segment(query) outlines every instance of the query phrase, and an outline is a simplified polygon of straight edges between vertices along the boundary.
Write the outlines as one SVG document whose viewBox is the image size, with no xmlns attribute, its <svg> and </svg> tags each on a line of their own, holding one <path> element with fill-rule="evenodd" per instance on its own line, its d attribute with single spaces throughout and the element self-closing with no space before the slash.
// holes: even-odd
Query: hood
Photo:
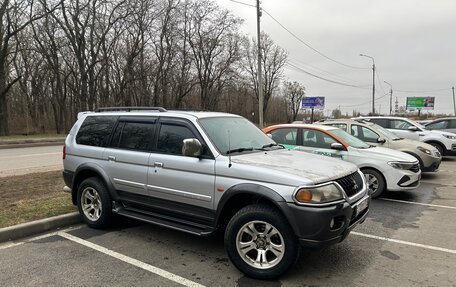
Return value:
<svg viewBox="0 0 456 287">
<path fill-rule="evenodd" d="M 259 168 L 258 171 L 263 170 L 263 173 L 274 172 L 268 176 L 277 177 L 284 177 L 293 175 L 296 180 L 296 176 L 301 178 L 303 181 L 315 184 L 325 182 L 343 177 L 357 171 L 357 167 L 353 164 L 340 160 L 296 150 L 281 149 L 270 151 L 236 155 L 231 158 L 233 164 L 240 164 L 252 167 Z"/>
<path fill-rule="evenodd" d="M 358 149 L 358 151 L 363 152 L 369 153 L 369 156 L 375 156 L 379 158 L 385 159 L 387 161 L 391 161 L 412 162 L 418 162 L 416 158 L 404 152 L 399 151 L 388 148 L 378 147 L 371 147 L 373 148 L 365 149 Z"/>
</svg>

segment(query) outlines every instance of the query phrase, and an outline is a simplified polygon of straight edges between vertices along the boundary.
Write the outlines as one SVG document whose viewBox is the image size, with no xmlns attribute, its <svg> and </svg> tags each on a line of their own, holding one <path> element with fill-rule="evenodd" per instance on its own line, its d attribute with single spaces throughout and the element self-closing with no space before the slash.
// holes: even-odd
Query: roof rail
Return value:
<svg viewBox="0 0 456 287">
<path fill-rule="evenodd" d="M 122 111 L 130 112 L 133 111 L 150 111 L 167 112 L 167 110 L 165 108 L 161 107 L 152 107 L 138 106 L 140 107 L 134 106 L 130 106 L 132 107 L 109 107 L 97 108 L 96 107 L 95 112 L 103 112 Z"/>
</svg>

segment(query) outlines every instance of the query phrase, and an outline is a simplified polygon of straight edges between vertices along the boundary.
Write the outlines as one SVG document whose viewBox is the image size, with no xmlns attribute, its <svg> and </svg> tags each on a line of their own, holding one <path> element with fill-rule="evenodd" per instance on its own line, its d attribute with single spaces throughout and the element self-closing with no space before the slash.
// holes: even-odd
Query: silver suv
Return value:
<svg viewBox="0 0 456 287">
<path fill-rule="evenodd" d="M 277 144 L 254 125 L 243 117 L 226 113 L 167 111 L 162 108 L 106 108 L 91 112 L 80 113 L 66 140 L 63 154 L 65 190 L 71 192 L 73 203 L 77 205 L 82 218 L 92 228 L 102 228 L 108 226 L 113 214 L 120 215 L 202 236 L 210 235 L 219 230 L 224 230 L 225 247 L 233 264 L 248 276 L 265 279 L 279 277 L 298 259 L 301 247 L 321 247 L 342 241 L 357 224 L 363 222 L 368 212 L 370 200 L 364 178 L 355 165 L 338 160 L 287 149 Z"/>
</svg>

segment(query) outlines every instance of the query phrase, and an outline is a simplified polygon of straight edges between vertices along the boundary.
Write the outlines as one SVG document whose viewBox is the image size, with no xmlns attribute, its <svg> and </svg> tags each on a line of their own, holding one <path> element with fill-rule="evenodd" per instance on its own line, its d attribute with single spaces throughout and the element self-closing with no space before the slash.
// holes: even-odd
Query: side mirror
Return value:
<svg viewBox="0 0 456 287">
<path fill-rule="evenodd" d="M 415 126 L 411 126 L 407 129 L 410 131 L 414 131 L 413 132 L 419 131 L 419 128 Z"/>
<path fill-rule="evenodd" d="M 331 145 L 331 149 L 338 150 L 345 150 L 345 147 L 340 143 L 332 143 Z"/>
<path fill-rule="evenodd" d="M 201 155 L 202 148 L 202 144 L 201 143 L 198 139 L 194 138 L 189 138 L 183 140 L 182 154 L 185 156 L 197 157 Z"/>
<path fill-rule="evenodd" d="M 387 141 L 383 138 L 381 137 L 380 136 L 377 140 L 378 143 L 383 144 Z"/>
</svg>

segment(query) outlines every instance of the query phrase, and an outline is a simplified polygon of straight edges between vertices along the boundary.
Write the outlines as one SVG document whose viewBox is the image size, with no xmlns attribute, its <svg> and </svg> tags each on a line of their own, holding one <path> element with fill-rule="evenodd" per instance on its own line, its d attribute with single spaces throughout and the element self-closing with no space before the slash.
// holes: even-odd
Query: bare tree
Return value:
<svg viewBox="0 0 456 287">
<path fill-rule="evenodd" d="M 301 84 L 296 81 L 292 82 L 286 81 L 284 83 L 284 88 L 283 90 L 284 96 L 287 102 L 288 118 L 288 122 L 291 122 L 296 120 L 300 107 L 301 102 L 305 94 L 305 87 Z"/>
<path fill-rule="evenodd" d="M 201 106 L 204 109 L 213 110 L 217 107 L 218 99 L 218 95 L 225 86 L 227 80 L 233 72 L 234 63 L 240 60 L 240 38 L 237 32 L 241 23 L 241 19 L 234 16 L 227 10 L 223 10 L 211 1 L 196 2 L 193 8 L 191 22 L 189 43 L 192 50 L 197 74 L 199 82 Z"/>
</svg>

